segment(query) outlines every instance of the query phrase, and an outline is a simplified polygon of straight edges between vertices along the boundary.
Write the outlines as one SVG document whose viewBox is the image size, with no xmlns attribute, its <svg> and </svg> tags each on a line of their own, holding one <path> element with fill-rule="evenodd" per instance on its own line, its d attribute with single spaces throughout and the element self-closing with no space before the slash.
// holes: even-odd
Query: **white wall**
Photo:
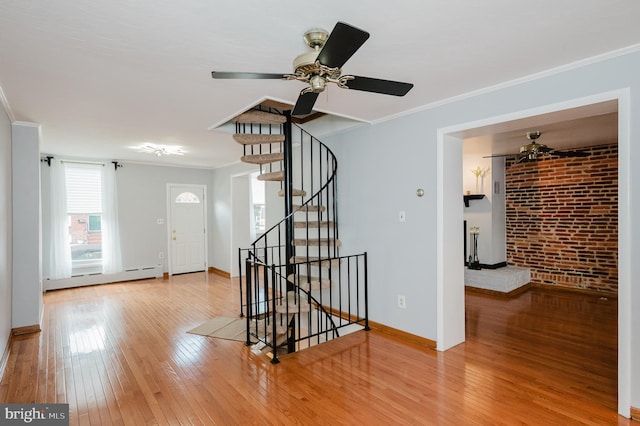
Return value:
<svg viewBox="0 0 640 426">
<path fill-rule="evenodd" d="M 467 250 L 467 258 L 471 253 L 471 239 L 469 235 L 469 227 L 476 226 L 480 228 L 478 240 L 478 254 L 480 264 L 493 265 L 506 261 L 506 224 L 504 190 L 504 158 L 483 158 L 476 155 L 464 155 L 464 148 L 465 144 L 463 141 L 463 161 L 462 172 L 464 193 L 470 192 L 484 194 L 485 198 L 478 200 L 469 200 L 469 207 L 464 207 L 464 218 L 467 222 L 467 233 L 464 237 L 468 240 Z M 478 167 L 487 171 L 484 176 L 480 176 L 478 180 L 478 189 L 476 192 L 476 177 L 471 171 Z M 494 182 L 498 182 L 499 194 L 494 194 Z"/>
<path fill-rule="evenodd" d="M 231 247 L 232 202 L 231 193 L 232 186 L 231 181 L 232 177 L 243 174 L 257 171 L 257 166 L 243 163 L 237 163 L 229 166 L 213 170 L 211 177 L 210 201 L 208 208 L 210 218 L 209 223 L 209 265 L 218 269 L 235 274 L 234 268 L 230 270 L 232 262 L 231 255 L 232 250 L 237 250 L 239 247 Z"/>
<path fill-rule="evenodd" d="M 486 192 L 491 195 L 491 200 L 492 214 L 491 212 L 492 226 L 491 242 L 490 251 L 491 255 L 488 264 L 494 264 L 502 262 L 506 262 L 507 249 L 506 248 L 506 208 L 505 185 L 505 158 L 494 158 L 492 161 L 492 171 L 491 178 L 488 182 L 489 187 Z"/>
<path fill-rule="evenodd" d="M 436 137 L 432 119 L 425 121 L 423 117 L 411 116 L 364 128 L 323 140 L 335 153 L 338 163 L 338 198 L 340 238 L 343 244 L 340 251 L 342 255 L 368 252 L 369 282 L 369 311 L 371 320 L 427 338 L 436 340 L 436 227 L 437 209 L 436 190 L 437 178 Z M 460 220 L 458 240 L 462 246 L 462 176 L 457 180 L 461 185 L 453 190 L 458 201 Z M 397 295 L 405 295 L 407 309 L 398 309 Z M 406 212 L 406 222 L 399 222 L 399 211 Z M 424 188 L 424 197 L 416 197 L 417 188 Z M 456 261 L 462 266 L 462 251 Z"/>
<path fill-rule="evenodd" d="M 12 214 L 12 183 L 11 146 L 12 142 L 11 133 L 11 124 L 4 110 L 0 107 L 0 358 L 4 353 L 11 333 L 12 325 Z"/>
<path fill-rule="evenodd" d="M 40 126 L 33 123 L 24 123 L 14 122 L 12 126 L 12 170 L 13 192 L 12 206 L 13 210 L 13 235 L 20 238 L 13 238 L 13 273 L 12 306 L 21 308 L 12 310 L 12 328 L 40 325 L 40 321 L 42 309 L 42 271 L 41 248 L 41 216 L 40 193 L 40 158 L 39 154 L 40 134 Z"/>
<path fill-rule="evenodd" d="M 436 187 L 438 164 L 436 159 L 438 130 L 524 111 L 534 111 L 546 106 L 604 93 L 629 88 L 631 112 L 640 109 L 640 53 L 634 52 L 625 55 L 547 75 L 530 81 L 509 85 L 459 100 L 425 109 L 414 114 L 331 137 L 325 141 L 337 155 L 339 163 L 340 230 L 345 254 L 362 250 L 369 251 L 370 316 L 372 320 L 431 339 L 437 339 L 437 314 L 436 310 L 438 267 L 436 206 L 438 202 Z M 640 305 L 640 262 L 629 261 L 640 257 L 640 245 L 629 243 L 620 253 L 620 279 L 632 281 L 635 291 L 621 293 L 619 301 L 621 312 L 621 332 L 630 338 L 620 340 L 621 357 L 632 360 L 631 377 L 631 406 L 640 407 L 640 310 L 631 311 L 630 307 Z M 627 202 L 628 209 L 621 211 L 621 228 L 628 225 L 627 237 L 631 242 L 640 241 L 640 224 L 629 219 L 640 216 L 640 197 L 635 196 L 640 190 L 640 168 L 621 166 L 621 188 L 628 184 L 628 191 L 620 194 L 622 204 Z M 623 124 L 623 130 L 628 131 L 632 140 L 637 140 L 640 133 L 640 119 L 636 113 L 627 125 Z M 640 146 L 632 142 L 625 159 L 632 164 L 640 164 Z M 407 302 L 406 311 L 396 308 L 396 294 L 405 294 Z M 406 210 L 407 223 L 398 223 L 398 210 Z M 418 186 L 425 188 L 425 196 L 417 199 L 414 192 Z M 460 193 L 462 187 L 446 187 L 445 191 Z M 626 399 L 623 379 L 621 401 Z M 444 286 L 459 284 L 445 281 Z"/>
<path fill-rule="evenodd" d="M 116 171 L 121 245 L 124 270 L 129 269 L 162 265 L 163 272 L 168 272 L 167 201 L 167 183 L 205 185 L 209 188 L 206 197 L 210 206 L 211 194 L 210 188 L 212 171 L 208 169 L 186 168 L 146 165 L 123 162 L 123 166 Z M 49 221 L 46 214 L 43 219 L 43 256 L 47 259 L 49 242 Z M 49 188 L 49 169 L 44 162 L 42 166 L 42 188 Z M 43 192 L 43 211 L 49 211 L 49 196 Z M 45 261 L 44 276 L 48 276 L 47 266 Z M 164 259 L 159 258 L 159 252 L 164 252 Z M 111 159 L 104 160 L 111 168 Z M 158 219 L 162 219 L 163 223 L 158 225 Z"/>
<path fill-rule="evenodd" d="M 164 272 L 168 272 L 167 202 L 167 183 L 207 185 L 207 209 L 211 208 L 211 202 L 210 179 L 212 171 L 207 169 L 185 168 L 145 165 L 128 163 L 124 162 L 124 167 L 118 169 L 116 174 L 117 182 L 120 231 L 123 265 L 124 269 L 153 266 L 162 263 Z M 159 258 L 160 251 L 166 255 L 164 259 Z M 164 224 L 158 224 L 158 219 L 164 219 Z M 208 230 L 212 224 L 208 223 Z"/>
<path fill-rule="evenodd" d="M 231 243 L 230 264 L 224 270 L 229 272 L 234 277 L 239 275 L 238 264 L 238 248 L 248 248 L 252 242 L 251 233 L 251 227 L 253 223 L 250 216 L 251 210 L 251 197 L 250 193 L 251 187 L 251 174 L 244 174 L 239 176 L 235 176 L 231 178 L 231 199 L 233 215 L 231 217 Z"/>
</svg>

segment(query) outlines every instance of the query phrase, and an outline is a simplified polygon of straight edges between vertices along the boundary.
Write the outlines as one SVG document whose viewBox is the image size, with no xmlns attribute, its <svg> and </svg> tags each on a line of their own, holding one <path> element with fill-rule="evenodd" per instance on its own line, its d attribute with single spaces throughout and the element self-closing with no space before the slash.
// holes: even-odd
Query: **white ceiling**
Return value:
<svg viewBox="0 0 640 426">
<path fill-rule="evenodd" d="M 0 5 L 0 84 L 11 119 L 42 124 L 42 152 L 60 155 L 206 167 L 216 167 L 236 161 L 241 151 L 226 132 L 207 130 L 266 98 L 294 103 L 304 83 L 278 80 L 212 80 L 210 71 L 291 72 L 291 59 L 307 50 L 301 35 L 313 26 L 331 30 L 337 20 L 343 21 L 372 33 L 370 38 L 342 69 L 346 73 L 415 83 L 415 87 L 403 98 L 332 88 L 319 96 L 315 110 L 370 123 L 455 96 L 640 43 L 640 2 L 636 0 L 541 0 L 525 2 L 508 0 L 464 1 L 409 0 L 400 2 L 324 0 L 318 7 L 308 3 L 258 0 L 239 1 L 101 0 L 86 2 L 74 0 L 1 0 Z M 137 152 L 129 147 L 146 142 L 183 146 L 185 156 L 157 157 Z"/>
</svg>

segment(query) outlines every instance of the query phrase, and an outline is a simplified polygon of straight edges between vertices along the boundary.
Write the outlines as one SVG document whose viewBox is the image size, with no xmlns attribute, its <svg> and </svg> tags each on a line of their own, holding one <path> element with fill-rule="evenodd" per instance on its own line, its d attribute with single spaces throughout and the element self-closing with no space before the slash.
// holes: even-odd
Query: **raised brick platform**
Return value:
<svg viewBox="0 0 640 426">
<path fill-rule="evenodd" d="M 513 266 L 506 266 L 506 267 L 495 269 L 485 269 L 477 270 L 465 269 L 465 285 L 471 287 L 494 291 L 504 293 L 509 293 L 529 283 L 531 279 L 529 268 L 524 268 Z"/>
</svg>

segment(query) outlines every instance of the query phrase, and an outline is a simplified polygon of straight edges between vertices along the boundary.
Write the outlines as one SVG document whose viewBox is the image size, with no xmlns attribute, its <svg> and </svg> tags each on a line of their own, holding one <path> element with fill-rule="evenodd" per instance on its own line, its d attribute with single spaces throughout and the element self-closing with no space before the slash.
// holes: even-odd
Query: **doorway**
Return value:
<svg viewBox="0 0 640 426">
<path fill-rule="evenodd" d="M 168 214 L 169 246 L 169 275 L 206 271 L 206 242 L 207 238 L 206 221 L 206 204 L 205 193 L 206 187 L 201 185 L 186 185 L 168 184 L 169 210 Z"/>
<path fill-rule="evenodd" d="M 619 258 L 618 301 L 618 413 L 626 417 L 630 416 L 631 365 L 630 354 L 631 337 L 630 306 L 632 283 L 628 273 L 630 246 L 630 222 L 629 213 L 630 185 L 628 174 L 630 167 L 630 135 L 629 131 L 630 105 L 628 90 L 624 89 L 521 112 L 439 129 L 437 146 L 438 156 L 438 216 L 437 220 L 438 272 L 437 285 L 438 301 L 437 350 L 445 350 L 465 341 L 465 325 L 464 266 L 458 260 L 463 249 L 462 218 L 459 195 L 462 190 L 462 139 L 464 131 L 484 126 L 499 126 L 503 123 L 614 100 L 618 102 L 619 220 L 618 254 Z"/>
</svg>

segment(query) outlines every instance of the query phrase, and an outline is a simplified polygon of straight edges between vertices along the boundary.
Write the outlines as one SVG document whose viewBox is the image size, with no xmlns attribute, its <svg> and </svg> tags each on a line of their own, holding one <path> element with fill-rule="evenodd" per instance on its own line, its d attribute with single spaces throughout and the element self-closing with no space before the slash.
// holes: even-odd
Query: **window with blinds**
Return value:
<svg viewBox="0 0 640 426">
<path fill-rule="evenodd" d="M 102 272 L 102 238 L 101 225 L 102 203 L 102 165 L 65 163 L 65 180 L 68 218 L 69 222 L 70 245 L 72 264 L 72 275 L 81 275 Z"/>
</svg>

